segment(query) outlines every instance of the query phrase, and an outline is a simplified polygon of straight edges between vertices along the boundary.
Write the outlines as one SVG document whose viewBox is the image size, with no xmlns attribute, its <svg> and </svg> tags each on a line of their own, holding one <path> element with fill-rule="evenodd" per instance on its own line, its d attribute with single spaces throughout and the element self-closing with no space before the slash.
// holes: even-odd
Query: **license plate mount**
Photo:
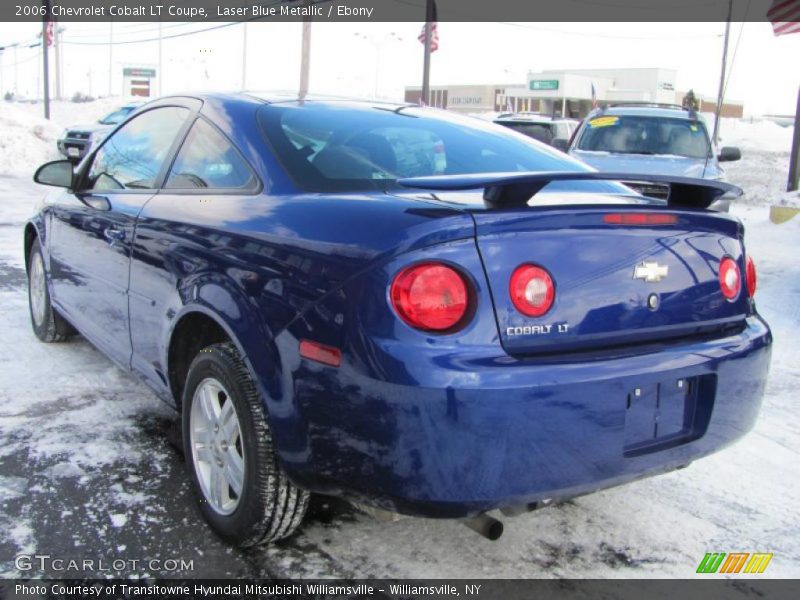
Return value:
<svg viewBox="0 0 800 600">
<path fill-rule="evenodd" d="M 702 434 L 698 427 L 697 411 L 698 401 L 703 389 L 710 393 L 713 402 L 713 392 L 708 385 L 703 386 L 703 377 L 684 377 L 636 387 L 628 393 L 626 404 L 624 453 L 627 457 L 658 450 L 695 439 Z"/>
</svg>

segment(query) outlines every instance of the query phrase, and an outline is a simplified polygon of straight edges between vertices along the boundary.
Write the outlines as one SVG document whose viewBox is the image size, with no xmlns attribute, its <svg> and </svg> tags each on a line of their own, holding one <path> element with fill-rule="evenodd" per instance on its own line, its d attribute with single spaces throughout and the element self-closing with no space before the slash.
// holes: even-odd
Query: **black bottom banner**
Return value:
<svg viewBox="0 0 800 600">
<path fill-rule="evenodd" d="M 490 600 L 553 598 L 578 599 L 663 599 L 770 598 L 800 598 L 800 582 L 793 580 L 772 580 L 751 578 L 698 580 L 509 580 L 505 579 L 443 580 L 272 580 L 266 579 L 228 580 L 115 579 L 99 580 L 0 580 L 0 597 L 6 600 L 60 599 L 67 600 L 158 599 L 181 600 L 212 600 L 285 598 L 294 600 L 352 598 L 396 599 L 451 599 L 460 598 Z"/>
</svg>

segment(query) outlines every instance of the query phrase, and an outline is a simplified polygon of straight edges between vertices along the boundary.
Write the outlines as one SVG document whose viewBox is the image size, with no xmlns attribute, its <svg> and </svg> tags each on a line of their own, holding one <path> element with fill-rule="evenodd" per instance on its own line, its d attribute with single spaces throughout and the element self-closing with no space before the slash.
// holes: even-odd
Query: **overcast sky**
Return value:
<svg viewBox="0 0 800 600">
<path fill-rule="evenodd" d="M 432 57 L 432 84 L 503 83 L 523 85 L 528 69 L 660 67 L 678 70 L 678 90 L 693 88 L 701 94 L 715 97 L 719 80 L 724 23 L 443 23 L 439 25 L 440 48 Z M 402 99 L 404 86 L 421 84 L 422 46 L 416 39 L 422 23 L 313 24 L 311 86 L 313 92 L 355 96 L 373 96 L 376 85 L 376 66 L 379 74 L 377 86 L 379 97 Z M 800 34 L 775 37 L 769 23 L 732 23 L 729 59 L 732 69 L 726 97 L 744 102 L 747 114 L 794 114 L 800 82 Z M 162 41 L 163 93 L 207 89 L 241 89 L 244 25 L 238 24 L 217 30 Z M 296 90 L 298 82 L 301 23 L 252 23 L 247 26 L 247 89 Z M 66 23 L 64 34 L 65 91 L 69 96 L 76 91 L 107 96 L 109 71 L 108 23 Z M 122 94 L 122 66 L 158 66 L 158 43 L 154 41 L 113 46 L 113 95 Z M 36 49 L 19 49 L 16 73 L 19 92 L 33 98 L 41 88 Z M 119 23 L 114 25 L 115 42 L 157 38 L 157 23 Z M 40 26 L 32 23 L 0 23 L 0 45 L 34 40 Z M 3 94 L 15 84 L 14 50 L 1 54 Z M 163 25 L 164 37 L 211 27 L 205 23 L 170 23 Z"/>
</svg>

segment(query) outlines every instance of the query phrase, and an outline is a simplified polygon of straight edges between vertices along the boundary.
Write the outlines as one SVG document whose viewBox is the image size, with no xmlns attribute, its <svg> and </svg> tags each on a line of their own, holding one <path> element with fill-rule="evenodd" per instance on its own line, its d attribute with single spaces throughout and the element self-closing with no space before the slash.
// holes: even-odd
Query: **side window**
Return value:
<svg viewBox="0 0 800 600">
<path fill-rule="evenodd" d="M 107 191 L 149 189 L 155 188 L 157 178 L 177 134 L 190 114 L 188 109 L 181 107 L 163 107 L 147 111 L 134 118 L 115 133 L 102 146 L 95 156 L 84 189 L 95 191 Z"/>
<path fill-rule="evenodd" d="M 231 143 L 211 125 L 202 119 L 197 119 L 179 152 L 166 183 L 165 189 L 245 189 L 254 187 L 256 181 L 251 169 Z"/>
</svg>

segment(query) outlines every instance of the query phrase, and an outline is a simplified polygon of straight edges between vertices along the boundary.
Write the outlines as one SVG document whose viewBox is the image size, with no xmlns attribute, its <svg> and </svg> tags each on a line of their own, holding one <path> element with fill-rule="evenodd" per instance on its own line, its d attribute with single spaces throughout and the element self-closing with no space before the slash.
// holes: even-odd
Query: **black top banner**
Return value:
<svg viewBox="0 0 800 600">
<path fill-rule="evenodd" d="M 55 20 L 66 22 L 151 21 L 231 22 L 242 21 L 288 22 L 307 19 L 324 22 L 421 22 L 425 20 L 426 0 L 4 0 L 0 5 L 0 22 Z M 637 22 L 725 22 L 730 15 L 732 21 L 764 21 L 772 0 L 436 0 L 438 22 Z"/>
</svg>

